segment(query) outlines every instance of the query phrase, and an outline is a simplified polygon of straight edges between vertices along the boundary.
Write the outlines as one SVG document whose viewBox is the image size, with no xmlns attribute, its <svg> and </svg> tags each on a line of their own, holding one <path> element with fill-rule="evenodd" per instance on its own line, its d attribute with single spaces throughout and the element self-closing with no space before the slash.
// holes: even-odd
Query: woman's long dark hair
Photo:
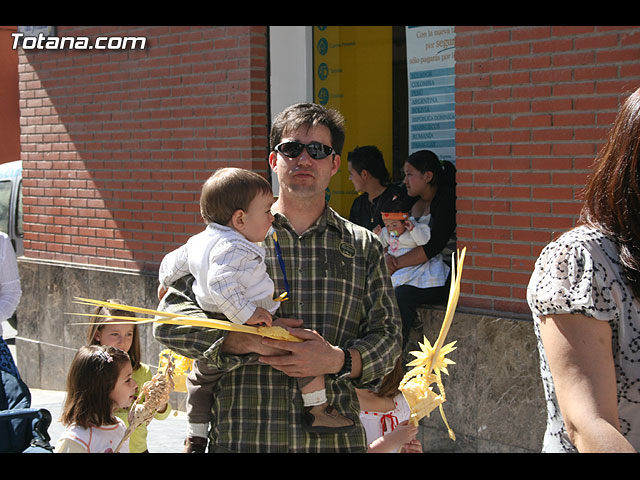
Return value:
<svg viewBox="0 0 640 480">
<path fill-rule="evenodd" d="M 429 150 L 421 150 L 415 152 L 408 157 L 406 161 L 423 174 L 428 171 L 433 172 L 433 177 L 430 183 L 435 186 L 445 188 L 455 188 L 455 179 L 456 169 L 452 162 L 448 161 L 441 161 L 435 153 Z"/>
<path fill-rule="evenodd" d="M 617 116 L 606 143 L 596 158 L 594 170 L 588 181 L 584 191 L 584 203 L 580 217 L 580 223 L 594 227 L 615 238 L 619 244 L 621 261 L 627 279 L 636 297 L 640 299 L 640 88 L 627 98 Z"/>
</svg>

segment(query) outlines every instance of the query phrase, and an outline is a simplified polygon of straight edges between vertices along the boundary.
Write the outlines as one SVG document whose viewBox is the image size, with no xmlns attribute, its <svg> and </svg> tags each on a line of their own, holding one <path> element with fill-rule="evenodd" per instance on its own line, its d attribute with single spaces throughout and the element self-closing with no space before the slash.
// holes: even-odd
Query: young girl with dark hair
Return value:
<svg viewBox="0 0 640 480">
<path fill-rule="evenodd" d="M 131 312 L 102 307 L 96 307 L 88 331 L 87 344 L 92 345 L 99 345 L 116 347 L 124 351 L 129 355 L 133 369 L 132 376 L 137 385 L 141 388 L 148 381 L 152 379 L 153 375 L 150 366 L 141 362 L 141 350 L 138 326 L 134 324 L 119 324 L 105 317 L 136 316 Z M 148 453 L 147 443 L 148 429 L 147 425 L 143 424 L 134 431 L 129 440 L 129 453 Z M 171 410 L 170 404 L 166 404 L 155 414 L 154 419 L 163 420 L 167 418 Z M 129 408 L 117 409 L 115 413 L 128 426 Z M 115 299 L 106 300 L 112 303 L 125 304 L 121 300 Z"/>
<path fill-rule="evenodd" d="M 124 436 L 126 429 L 124 422 L 114 414 L 117 409 L 130 407 L 135 398 L 136 384 L 132 377 L 132 366 L 128 354 L 113 346 L 81 346 L 72 362 L 67 379 L 67 392 L 61 420 L 66 429 L 59 438 L 55 448 L 56 453 L 113 453 Z M 129 453 L 129 443 L 127 439 L 119 452 Z"/>
</svg>

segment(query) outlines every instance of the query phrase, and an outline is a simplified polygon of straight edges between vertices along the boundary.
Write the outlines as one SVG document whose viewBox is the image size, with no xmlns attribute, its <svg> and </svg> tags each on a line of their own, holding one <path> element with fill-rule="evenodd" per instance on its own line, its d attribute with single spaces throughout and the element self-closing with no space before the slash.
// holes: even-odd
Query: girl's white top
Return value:
<svg viewBox="0 0 640 480">
<path fill-rule="evenodd" d="M 168 286 L 176 280 L 190 273 L 195 279 L 192 286 L 193 292 L 200 307 L 205 311 L 223 313 L 230 321 L 243 325 L 259 306 L 273 314 L 280 304 L 274 300 L 274 285 L 266 270 L 264 248 L 247 240 L 244 236 L 231 228 L 213 223 L 207 226 L 205 230 L 191 237 L 186 244 L 171 252 L 164 257 L 159 270 L 159 280 L 162 285 Z"/>
<path fill-rule="evenodd" d="M 443 255 L 439 254 L 421 264 L 405 267 L 397 270 L 391 276 L 393 288 L 403 285 L 409 285 L 420 288 L 426 288 L 437 287 L 445 285 L 450 269 L 443 259 Z M 408 229 L 396 238 L 393 238 L 385 226 L 378 235 L 384 247 L 388 247 L 388 254 L 397 257 L 406 253 L 416 247 L 424 245 L 430 240 L 431 230 L 429 226 L 431 214 L 420 217 L 417 221 L 413 216 L 409 218 L 415 227 L 410 231 Z"/>
<path fill-rule="evenodd" d="M 386 412 L 377 412 L 362 410 L 360 412 L 359 417 L 365 429 L 367 442 L 367 446 L 377 439 L 392 431 L 401 423 L 409 419 L 411 414 L 410 408 L 403 395 L 399 393 L 394 398 L 395 407 L 391 410 Z"/>
<path fill-rule="evenodd" d="M 118 423 L 112 425 L 84 428 L 76 425 L 72 425 L 66 428 L 57 441 L 55 449 L 56 453 L 113 453 L 126 433 L 126 427 L 123 421 L 119 418 L 115 417 Z M 129 440 L 127 438 L 120 449 L 118 453 L 129 453 Z"/>
</svg>

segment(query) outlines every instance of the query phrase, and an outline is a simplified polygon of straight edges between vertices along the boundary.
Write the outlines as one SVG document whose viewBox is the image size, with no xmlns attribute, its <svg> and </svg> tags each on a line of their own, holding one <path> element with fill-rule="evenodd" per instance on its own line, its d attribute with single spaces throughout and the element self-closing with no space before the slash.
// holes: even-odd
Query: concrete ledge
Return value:
<svg viewBox="0 0 640 480">
<path fill-rule="evenodd" d="M 64 389 L 67 369 L 78 348 L 86 343 L 88 326 L 72 324 L 87 321 L 85 317 L 66 315 L 70 312 L 91 313 L 91 307 L 75 304 L 73 298 L 77 296 L 96 299 L 119 298 L 134 305 L 157 305 L 156 293 L 157 281 L 154 277 L 126 270 L 93 269 L 81 265 L 32 260 L 21 257 L 18 261 L 23 293 L 18 310 L 18 321 L 16 341 L 18 365 L 27 384 L 32 388 L 55 389 Z M 151 325 L 140 325 L 139 330 L 144 362 L 153 366 L 158 364 L 158 355 L 163 347 L 153 338 Z"/>
<path fill-rule="evenodd" d="M 449 368 L 449 376 L 444 375 L 443 379 L 447 400 L 443 405 L 447 419 L 457 438 L 455 442 L 450 440 L 438 409 L 421 421 L 421 440 L 426 451 L 467 452 L 540 452 L 546 421 L 546 407 L 539 372 L 538 355 L 535 336 L 531 321 L 515 320 L 461 312 L 457 312 L 446 340 L 446 344 L 457 339 L 456 348 L 448 357 L 457 363 Z M 420 309 L 422 323 L 412 334 L 412 340 L 421 339 L 424 333 L 432 344 L 438 336 L 444 316 L 444 309 L 436 307 L 432 309 Z"/>
</svg>

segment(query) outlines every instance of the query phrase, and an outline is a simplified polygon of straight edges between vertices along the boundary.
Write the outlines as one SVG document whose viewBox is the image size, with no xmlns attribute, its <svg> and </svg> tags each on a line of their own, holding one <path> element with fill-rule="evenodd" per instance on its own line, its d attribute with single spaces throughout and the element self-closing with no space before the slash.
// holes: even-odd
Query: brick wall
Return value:
<svg viewBox="0 0 640 480">
<path fill-rule="evenodd" d="M 268 128 L 267 85 L 267 27 L 244 27 L 63 27 L 57 27 L 57 36 L 146 36 L 146 50 L 101 51 L 93 50 L 20 50 L 19 65 L 21 134 L 24 186 L 25 253 L 26 257 L 153 272 L 165 253 L 202 228 L 197 204 L 201 183 L 217 168 L 232 164 L 267 174 Z"/>
<path fill-rule="evenodd" d="M 544 245 L 575 224 L 580 207 L 580 194 L 595 156 L 600 147 L 623 99 L 640 85 L 640 27 L 546 26 L 524 27 L 456 27 L 456 107 L 458 187 L 458 245 L 467 245 L 469 258 L 465 263 L 461 304 L 470 309 L 528 315 L 526 288 L 535 261 Z"/>
<path fill-rule="evenodd" d="M 20 50 L 19 60 L 21 144 L 25 183 L 25 252 L 29 258 L 126 268 L 153 273 L 164 253 L 201 228 L 197 205 L 199 186 L 214 168 L 231 164 L 267 173 L 268 119 L 267 27 L 186 27 L 58 27 L 58 36 L 145 36 L 149 42 L 145 51 Z M 640 85 L 640 27 L 456 27 L 456 90 L 459 244 L 469 247 L 460 305 L 472 310 L 529 316 L 524 292 L 536 258 L 546 242 L 574 225 L 580 205 L 579 194 L 593 160 L 624 96 Z"/>
</svg>

